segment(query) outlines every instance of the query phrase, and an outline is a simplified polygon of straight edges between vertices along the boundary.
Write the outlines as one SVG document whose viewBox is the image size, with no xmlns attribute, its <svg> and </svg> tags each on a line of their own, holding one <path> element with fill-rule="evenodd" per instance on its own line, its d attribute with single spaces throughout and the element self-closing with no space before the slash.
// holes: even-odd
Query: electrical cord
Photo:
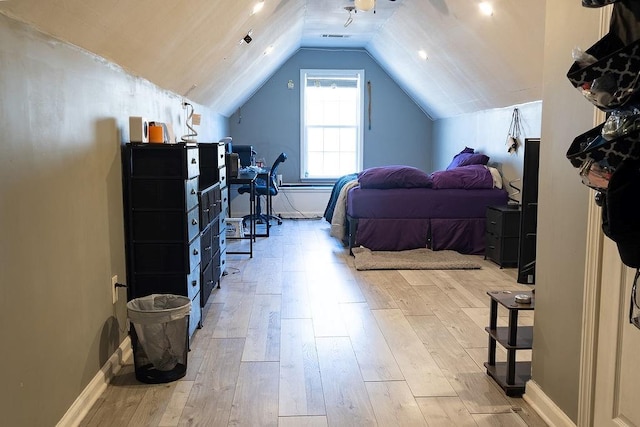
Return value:
<svg viewBox="0 0 640 427">
<path fill-rule="evenodd" d="M 300 211 L 294 207 L 286 192 L 279 192 L 279 194 L 282 194 L 285 198 L 286 199 L 289 206 L 293 210 L 299 214 L 302 218 L 303 219 L 310 219 L 319 218 L 317 217 L 310 217 L 304 214 Z"/>
<path fill-rule="evenodd" d="M 225 270 L 222 275 L 225 276 L 230 275 L 228 274 L 238 274 L 240 271 L 240 269 L 235 267 L 228 267 L 228 265 L 225 269 Z M 228 269 L 229 270 L 234 270 L 230 273 L 229 273 Z"/>
<path fill-rule="evenodd" d="M 519 201 L 513 197 L 521 193 L 521 189 L 515 186 L 514 183 L 522 180 L 518 179 L 515 179 L 508 182 L 508 184 L 511 188 L 515 190 L 513 193 L 508 194 L 508 198 L 509 200 L 514 202 L 519 203 Z"/>
</svg>

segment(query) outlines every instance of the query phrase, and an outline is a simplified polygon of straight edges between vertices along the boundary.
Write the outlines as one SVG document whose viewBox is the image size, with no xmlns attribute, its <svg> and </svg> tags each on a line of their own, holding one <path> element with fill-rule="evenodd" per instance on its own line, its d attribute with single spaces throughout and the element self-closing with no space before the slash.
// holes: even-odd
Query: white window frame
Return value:
<svg viewBox="0 0 640 427">
<path fill-rule="evenodd" d="M 332 181 L 340 177 L 312 177 L 307 176 L 307 148 L 305 106 L 305 94 L 307 83 L 307 76 L 327 78 L 336 77 L 356 77 L 359 94 L 359 99 L 357 115 L 356 134 L 356 170 L 349 172 L 361 172 L 363 165 L 363 147 L 364 113 L 364 89 L 365 75 L 363 69 L 300 69 L 300 103 L 301 125 L 300 150 L 300 178 L 302 182 L 315 181 Z"/>
</svg>

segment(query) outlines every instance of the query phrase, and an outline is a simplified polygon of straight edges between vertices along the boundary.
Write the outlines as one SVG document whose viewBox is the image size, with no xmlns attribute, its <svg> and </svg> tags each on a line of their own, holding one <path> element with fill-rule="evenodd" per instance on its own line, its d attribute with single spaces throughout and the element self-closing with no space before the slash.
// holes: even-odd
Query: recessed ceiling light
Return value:
<svg viewBox="0 0 640 427">
<path fill-rule="evenodd" d="M 255 14 L 256 14 L 262 10 L 264 6 L 264 0 L 262 0 L 255 4 L 252 10 L 252 15 Z"/>
<path fill-rule="evenodd" d="M 427 60 L 428 58 L 427 52 L 424 50 L 422 49 L 418 51 L 418 53 L 419 57 L 423 60 Z"/>
<path fill-rule="evenodd" d="M 481 2 L 479 5 L 480 10 L 484 15 L 491 16 L 493 15 L 493 9 L 492 5 L 488 2 Z"/>
<path fill-rule="evenodd" d="M 264 52 L 265 55 L 268 55 L 273 52 L 274 48 L 273 45 L 271 45 L 267 47 Z"/>
<path fill-rule="evenodd" d="M 355 0 L 354 4 L 356 9 L 359 10 L 364 11 L 368 11 L 375 8 L 375 0 Z"/>
</svg>

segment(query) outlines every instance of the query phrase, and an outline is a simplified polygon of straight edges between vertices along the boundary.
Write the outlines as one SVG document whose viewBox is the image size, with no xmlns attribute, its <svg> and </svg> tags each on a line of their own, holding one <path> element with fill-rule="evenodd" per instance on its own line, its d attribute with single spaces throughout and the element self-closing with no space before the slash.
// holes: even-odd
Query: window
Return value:
<svg viewBox="0 0 640 427">
<path fill-rule="evenodd" d="M 301 77 L 301 179 L 331 180 L 350 173 L 359 172 L 362 168 L 362 133 L 364 89 L 363 91 L 364 70 L 308 70 L 302 69 Z"/>
</svg>

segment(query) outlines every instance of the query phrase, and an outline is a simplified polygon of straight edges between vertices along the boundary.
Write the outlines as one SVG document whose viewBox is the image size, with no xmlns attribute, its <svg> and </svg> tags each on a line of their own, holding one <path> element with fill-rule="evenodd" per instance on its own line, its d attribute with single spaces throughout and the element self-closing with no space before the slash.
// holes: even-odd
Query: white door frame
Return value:
<svg viewBox="0 0 640 427">
<path fill-rule="evenodd" d="M 603 245 L 604 239 L 601 227 L 601 208 L 596 205 L 593 197 L 589 205 L 587 225 L 586 258 L 583 303 L 580 368 L 577 425 L 583 427 L 593 426 L 594 418 L 595 394 L 598 342 L 603 262 Z M 600 9 L 600 36 L 604 36 L 609 30 L 612 9 L 611 5 Z M 594 108 L 594 126 L 604 122 L 607 116 L 601 111 Z M 592 190 L 591 195 L 595 196 L 596 192 Z"/>
<path fill-rule="evenodd" d="M 600 306 L 603 238 L 601 227 L 601 208 L 592 201 L 589 206 L 587 230 L 586 258 L 582 321 L 581 348 L 577 425 L 586 427 L 592 425 L 595 390 L 595 384 L 598 326 Z M 590 194 L 595 197 L 595 190 Z"/>
</svg>

